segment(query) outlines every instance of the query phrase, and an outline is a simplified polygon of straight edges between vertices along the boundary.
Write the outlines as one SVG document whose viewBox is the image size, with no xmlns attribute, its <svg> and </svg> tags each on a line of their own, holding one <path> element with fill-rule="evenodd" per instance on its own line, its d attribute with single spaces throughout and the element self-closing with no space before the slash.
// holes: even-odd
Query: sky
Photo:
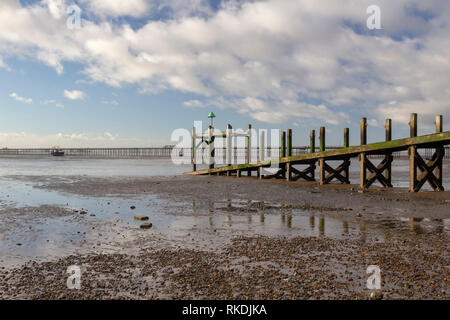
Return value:
<svg viewBox="0 0 450 320">
<path fill-rule="evenodd" d="M 0 0 L 0 147 L 149 147 L 177 143 L 170 140 L 172 131 L 179 128 L 190 130 L 195 120 L 202 120 L 207 127 L 209 111 L 216 113 L 215 127 L 223 130 L 228 122 L 235 128 L 246 128 L 250 122 L 257 129 L 293 129 L 294 145 L 307 145 L 310 129 L 327 128 L 327 144 L 338 145 L 343 144 L 343 128 L 350 127 L 350 144 L 359 144 L 359 118 L 368 117 L 368 142 L 384 140 L 384 119 L 393 119 L 393 138 L 407 137 L 410 112 L 419 113 L 419 134 L 434 133 L 434 115 L 443 114 L 445 131 L 450 123 L 450 2 L 446 0 L 332 0 L 276 0 L 258 1 L 224 0 Z M 366 10 L 371 4 L 380 7 L 380 29 L 369 29 L 366 22 L 371 15 Z"/>
</svg>

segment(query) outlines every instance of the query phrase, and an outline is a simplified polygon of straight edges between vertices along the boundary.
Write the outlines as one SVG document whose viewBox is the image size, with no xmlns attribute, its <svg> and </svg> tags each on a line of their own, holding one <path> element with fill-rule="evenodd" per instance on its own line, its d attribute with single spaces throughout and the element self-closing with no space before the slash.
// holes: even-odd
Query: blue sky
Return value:
<svg viewBox="0 0 450 320">
<path fill-rule="evenodd" d="M 76 1 L 54 0 L 31 1 L 3 0 L 0 5 L 0 147 L 47 147 L 58 144 L 64 147 L 85 146 L 158 146 L 171 143 L 170 136 L 175 128 L 192 128 L 194 120 L 208 121 L 207 114 L 212 110 L 217 116 L 216 127 L 222 129 L 230 122 L 234 128 L 246 128 L 249 122 L 256 128 L 294 129 L 294 144 L 307 144 L 309 129 L 317 129 L 323 125 L 327 127 L 329 144 L 342 144 L 343 127 L 351 127 L 351 144 L 358 144 L 359 117 L 366 116 L 369 120 L 369 142 L 384 139 L 384 118 L 394 119 L 394 137 L 406 137 L 409 112 L 419 112 L 420 126 L 419 133 L 432 132 L 434 115 L 443 114 L 446 125 L 450 116 L 450 79 L 449 72 L 450 28 L 447 20 L 450 8 L 446 1 L 377 1 L 381 11 L 382 30 L 369 30 L 366 26 L 366 7 L 375 1 L 360 1 L 357 6 L 353 1 L 273 1 L 140 0 L 118 1 L 82 0 Z M 67 26 L 67 7 L 74 4 L 82 8 L 81 29 L 71 30 Z"/>
</svg>

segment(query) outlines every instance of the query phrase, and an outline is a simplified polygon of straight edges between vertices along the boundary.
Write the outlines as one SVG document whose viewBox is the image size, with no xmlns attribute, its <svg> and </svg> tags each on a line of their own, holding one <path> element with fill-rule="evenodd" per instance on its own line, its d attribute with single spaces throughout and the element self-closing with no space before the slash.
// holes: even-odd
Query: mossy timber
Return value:
<svg viewBox="0 0 450 320">
<path fill-rule="evenodd" d="M 417 117 L 414 113 L 411 118 L 413 122 L 409 126 L 414 127 L 411 131 L 411 137 L 391 141 L 391 120 L 387 119 L 386 136 L 386 141 L 366 144 L 366 121 L 364 117 L 361 122 L 361 145 L 346 147 L 340 149 L 323 151 L 306 154 L 291 156 L 251 163 L 238 164 L 184 173 L 191 175 L 235 175 L 240 178 L 245 171 L 250 176 L 252 171 L 256 171 L 259 178 L 263 179 L 262 168 L 268 167 L 279 168 L 279 172 L 264 178 L 283 178 L 291 182 L 291 170 L 295 170 L 296 178 L 305 178 L 310 181 L 314 181 L 314 174 L 306 176 L 291 166 L 301 164 L 315 168 L 316 162 L 322 163 L 320 184 L 328 184 L 332 179 L 337 179 L 344 183 L 349 183 L 348 176 L 348 169 L 351 158 L 358 158 L 361 163 L 361 188 L 367 188 L 377 179 L 384 187 L 391 187 L 391 165 L 393 152 L 409 150 L 410 154 L 410 192 L 418 192 L 427 180 L 435 191 L 443 191 L 442 180 L 442 160 L 444 156 L 444 146 L 450 144 L 450 131 L 442 132 L 442 116 L 438 116 L 436 122 L 437 133 L 420 136 L 416 136 Z M 429 147 L 437 150 L 430 160 L 422 160 L 415 150 Z M 386 155 L 385 161 L 376 168 L 368 159 L 368 155 Z M 324 162 L 331 160 L 342 160 L 343 164 L 335 170 Z M 321 128 L 323 141 L 321 150 L 325 150 L 325 129 Z M 288 130 L 287 156 L 292 145 L 290 141 L 290 132 Z M 365 170 L 369 170 L 373 174 L 367 179 Z M 345 128 L 345 138 L 348 142 L 348 129 Z M 423 173 L 417 176 L 417 169 Z M 284 146 L 285 134 L 281 145 Z M 327 170 L 329 175 L 325 176 Z M 339 173 L 343 171 L 343 176 Z"/>
</svg>

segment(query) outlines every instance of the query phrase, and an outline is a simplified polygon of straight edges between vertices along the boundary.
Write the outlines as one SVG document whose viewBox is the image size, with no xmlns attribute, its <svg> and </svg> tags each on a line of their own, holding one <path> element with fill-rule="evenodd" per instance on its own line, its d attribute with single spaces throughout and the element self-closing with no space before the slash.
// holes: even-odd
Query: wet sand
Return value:
<svg viewBox="0 0 450 320">
<path fill-rule="evenodd" d="M 368 265 L 378 265 L 381 270 L 383 299 L 449 299 L 449 255 L 448 244 L 450 209 L 450 192 L 426 192 L 411 194 L 402 189 L 375 188 L 363 193 L 359 192 L 357 186 L 335 185 L 319 186 L 314 183 L 276 181 L 272 180 L 258 181 L 254 178 L 172 176 L 168 177 L 10 176 L 11 181 L 30 184 L 35 192 L 55 193 L 68 198 L 74 197 L 86 205 L 86 214 L 80 214 L 83 208 L 59 205 L 15 207 L 2 197 L 0 216 L 1 228 L 14 228 L 14 231 L 2 230 L 5 256 L 0 261 L 0 298 L 7 299 L 190 299 L 368 299 L 370 292 L 366 287 Z M 67 269 L 70 265 L 83 266 L 82 290 L 67 290 Z M 59 247 L 58 255 L 25 251 L 34 242 L 49 243 L 48 252 Z M 133 220 L 134 214 L 147 214 L 154 227 L 149 230 L 139 230 L 139 223 Z M 46 227 L 50 221 L 62 223 L 52 231 L 62 233 L 58 239 Z M 14 249 L 21 253 L 17 264 L 8 264 L 7 256 L 13 257 Z"/>
</svg>

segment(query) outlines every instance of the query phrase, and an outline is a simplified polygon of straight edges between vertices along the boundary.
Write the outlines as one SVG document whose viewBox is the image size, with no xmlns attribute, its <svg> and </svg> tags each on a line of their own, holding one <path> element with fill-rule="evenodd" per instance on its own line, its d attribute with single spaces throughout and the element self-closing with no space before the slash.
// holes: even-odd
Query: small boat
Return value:
<svg viewBox="0 0 450 320">
<path fill-rule="evenodd" d="M 51 151 L 51 155 L 54 156 L 64 156 L 64 152 L 61 148 L 57 147 L 53 147 Z"/>
</svg>

